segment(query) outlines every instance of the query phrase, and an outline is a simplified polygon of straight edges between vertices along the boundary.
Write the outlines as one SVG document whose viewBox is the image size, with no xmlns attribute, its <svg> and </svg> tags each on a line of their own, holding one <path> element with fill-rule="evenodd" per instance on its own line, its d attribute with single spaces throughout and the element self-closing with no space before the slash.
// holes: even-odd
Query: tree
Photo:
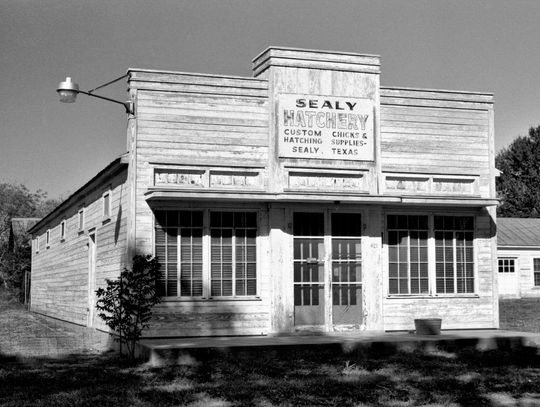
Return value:
<svg viewBox="0 0 540 407">
<path fill-rule="evenodd" d="M 152 315 L 152 307 L 160 302 L 161 298 L 157 291 L 157 282 L 160 276 L 160 265 L 156 258 L 152 258 L 149 254 L 145 256 L 138 255 L 133 258 L 132 270 L 124 269 L 117 280 L 106 279 L 106 288 L 99 288 L 96 292 L 97 298 L 96 309 L 101 312 L 97 315 L 119 336 L 114 339 L 120 343 L 120 355 L 124 344 L 127 349 L 128 355 L 132 360 L 135 356 L 135 347 L 142 334 L 142 330 L 147 327 Z"/>
<path fill-rule="evenodd" d="M 498 153 L 495 160 L 495 167 L 502 172 L 496 182 L 497 190 L 502 201 L 497 211 L 498 216 L 526 218 L 531 217 L 540 217 L 540 126 L 535 128 L 531 127 L 527 136 L 521 136 L 515 139 L 509 146 Z"/>
<path fill-rule="evenodd" d="M 13 217 L 43 217 L 55 207 L 61 203 L 61 199 L 48 199 L 46 193 L 40 190 L 32 192 L 25 186 L 21 184 L 0 183 L 0 287 L 7 289 L 20 297 L 24 272 L 30 269 L 30 261 L 31 255 L 30 240 L 28 235 L 17 236 L 17 242 L 9 241 Z"/>
</svg>

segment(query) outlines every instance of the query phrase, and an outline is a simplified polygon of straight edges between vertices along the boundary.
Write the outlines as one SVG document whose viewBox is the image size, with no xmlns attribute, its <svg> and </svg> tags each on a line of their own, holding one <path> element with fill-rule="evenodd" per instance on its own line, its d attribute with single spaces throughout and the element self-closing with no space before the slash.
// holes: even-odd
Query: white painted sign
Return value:
<svg viewBox="0 0 540 407">
<path fill-rule="evenodd" d="M 280 94 L 278 98 L 278 153 L 280 157 L 374 161 L 374 133 L 373 102 L 368 99 L 314 95 Z"/>
</svg>

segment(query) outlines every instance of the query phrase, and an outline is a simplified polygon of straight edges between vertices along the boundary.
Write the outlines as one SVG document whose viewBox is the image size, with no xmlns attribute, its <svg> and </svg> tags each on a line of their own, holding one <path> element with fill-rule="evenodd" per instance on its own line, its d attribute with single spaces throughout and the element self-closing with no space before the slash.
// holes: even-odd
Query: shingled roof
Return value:
<svg viewBox="0 0 540 407">
<path fill-rule="evenodd" d="M 540 218 L 497 218 L 497 247 L 508 246 L 535 246 L 540 247 Z"/>
</svg>

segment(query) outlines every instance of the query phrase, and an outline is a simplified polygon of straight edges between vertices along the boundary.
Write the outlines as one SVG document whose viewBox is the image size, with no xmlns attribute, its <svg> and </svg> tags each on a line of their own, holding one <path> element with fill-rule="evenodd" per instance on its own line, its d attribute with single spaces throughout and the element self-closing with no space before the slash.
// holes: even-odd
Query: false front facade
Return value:
<svg viewBox="0 0 540 407">
<path fill-rule="evenodd" d="M 269 47 L 253 60 L 254 78 L 248 78 L 130 69 L 128 75 L 129 92 L 136 109 L 128 120 L 128 152 L 32 229 L 41 246 L 45 235 L 86 205 L 102 211 L 109 190 L 110 221 L 104 224 L 100 219 L 84 225 L 70 246 L 40 247 L 33 259 L 33 310 L 79 323 L 102 328 L 91 309 L 95 304 L 93 290 L 114 276 L 134 253 L 155 254 L 162 264 L 161 292 L 164 301 L 156 307 L 148 336 L 265 335 L 305 332 L 412 330 L 415 318 L 438 317 L 443 319 L 443 329 L 498 327 L 496 275 L 495 206 L 493 140 L 493 103 L 491 94 L 381 87 L 378 56 Z M 78 281 L 78 295 L 58 292 L 51 269 L 65 256 L 82 259 L 77 265 L 67 266 L 57 279 Z M 81 310 L 75 318 L 65 307 Z M 52 290 L 39 289 L 39 279 Z M 74 255 L 85 244 L 88 251 Z"/>
</svg>

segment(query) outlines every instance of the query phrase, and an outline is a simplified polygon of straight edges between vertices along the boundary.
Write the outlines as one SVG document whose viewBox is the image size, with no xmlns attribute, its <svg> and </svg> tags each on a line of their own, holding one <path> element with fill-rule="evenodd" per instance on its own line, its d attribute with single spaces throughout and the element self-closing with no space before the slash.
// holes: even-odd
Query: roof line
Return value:
<svg viewBox="0 0 540 407">
<path fill-rule="evenodd" d="M 36 232 L 50 220 L 60 212 L 69 206 L 77 195 L 80 195 L 84 190 L 88 188 L 91 183 L 108 172 L 115 170 L 116 168 L 120 168 L 128 165 L 128 155 L 129 154 L 125 153 L 110 163 L 87 182 L 73 193 L 55 208 L 45 216 L 31 228 L 28 231 L 28 233 L 33 234 Z"/>
</svg>

